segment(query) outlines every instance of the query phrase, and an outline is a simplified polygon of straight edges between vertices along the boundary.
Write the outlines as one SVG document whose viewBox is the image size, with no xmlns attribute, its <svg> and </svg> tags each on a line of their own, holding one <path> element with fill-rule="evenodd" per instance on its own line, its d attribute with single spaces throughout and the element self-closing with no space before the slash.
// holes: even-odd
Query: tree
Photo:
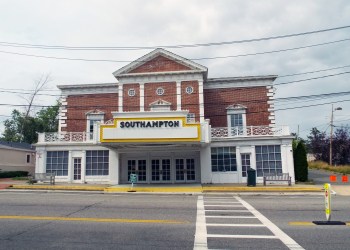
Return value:
<svg viewBox="0 0 350 250">
<path fill-rule="evenodd" d="M 321 132 L 316 128 L 312 128 L 310 135 L 308 137 L 307 147 L 310 153 L 314 154 L 316 160 L 321 160 L 327 162 L 329 162 L 329 140 L 325 132 Z"/>
<path fill-rule="evenodd" d="M 295 179 L 298 181 L 300 181 L 304 182 L 308 180 L 308 166 L 306 153 L 306 149 L 304 144 L 301 140 L 297 145 L 294 154 L 294 161 Z"/>
<path fill-rule="evenodd" d="M 350 143 L 349 128 L 347 127 L 340 127 L 335 131 L 334 140 L 333 138 L 332 156 L 333 162 L 336 164 L 347 164 L 349 161 Z"/>
<path fill-rule="evenodd" d="M 22 113 L 15 109 L 12 113 L 12 117 L 4 122 L 5 128 L 2 139 L 6 141 L 21 142 L 33 143 L 37 142 L 37 132 L 56 132 L 58 129 L 58 118 L 60 103 L 58 102 L 53 106 L 44 108 L 37 112 L 35 116 L 33 117 L 29 115 L 27 116 L 25 112 Z"/>
</svg>

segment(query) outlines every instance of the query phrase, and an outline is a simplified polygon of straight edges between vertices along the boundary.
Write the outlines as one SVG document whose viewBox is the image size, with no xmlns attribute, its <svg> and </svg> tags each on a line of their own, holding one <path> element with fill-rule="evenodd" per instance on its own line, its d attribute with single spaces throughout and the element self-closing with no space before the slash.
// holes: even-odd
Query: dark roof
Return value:
<svg viewBox="0 0 350 250">
<path fill-rule="evenodd" d="M 22 142 L 13 142 L 1 141 L 0 139 L 0 145 L 3 145 L 9 147 L 21 149 L 35 150 L 35 147 L 32 145 L 28 143 Z"/>
</svg>

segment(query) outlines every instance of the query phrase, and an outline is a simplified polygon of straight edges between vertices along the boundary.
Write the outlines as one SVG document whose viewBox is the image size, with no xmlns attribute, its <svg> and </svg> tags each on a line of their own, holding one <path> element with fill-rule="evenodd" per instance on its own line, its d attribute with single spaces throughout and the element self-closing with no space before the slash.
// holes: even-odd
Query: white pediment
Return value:
<svg viewBox="0 0 350 250">
<path fill-rule="evenodd" d="M 247 107 L 243 105 L 239 104 L 233 104 L 231 105 L 230 105 L 225 109 L 230 110 L 243 110 L 247 109 Z"/>
</svg>

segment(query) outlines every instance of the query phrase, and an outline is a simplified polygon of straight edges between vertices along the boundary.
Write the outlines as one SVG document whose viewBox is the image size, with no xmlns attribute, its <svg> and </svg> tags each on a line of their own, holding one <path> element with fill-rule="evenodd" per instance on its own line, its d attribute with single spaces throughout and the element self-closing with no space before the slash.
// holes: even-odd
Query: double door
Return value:
<svg viewBox="0 0 350 250">
<path fill-rule="evenodd" d="M 128 173 L 127 171 L 128 175 L 127 177 L 129 182 L 130 178 L 130 175 L 133 174 L 137 174 L 137 182 L 146 182 L 147 178 L 147 161 L 143 159 L 137 159 L 139 160 L 133 159 L 131 159 L 127 161 Z"/>
<path fill-rule="evenodd" d="M 154 182 L 170 182 L 171 180 L 171 160 L 169 159 L 152 159 L 151 162 L 151 181 Z"/>
<path fill-rule="evenodd" d="M 187 158 L 183 159 L 182 158 L 180 159 L 175 159 L 175 180 L 178 182 L 193 182 L 196 180 L 195 161 L 195 160 L 191 158 Z"/>
</svg>

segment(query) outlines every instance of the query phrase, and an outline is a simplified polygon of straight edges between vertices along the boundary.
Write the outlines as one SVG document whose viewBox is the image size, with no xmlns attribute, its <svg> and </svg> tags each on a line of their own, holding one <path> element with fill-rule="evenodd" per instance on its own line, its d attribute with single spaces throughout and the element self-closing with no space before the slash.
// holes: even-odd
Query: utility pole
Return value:
<svg viewBox="0 0 350 250">
<path fill-rule="evenodd" d="M 329 159 L 329 165 L 332 166 L 332 148 L 333 132 L 333 125 L 334 127 L 333 123 L 334 111 L 341 110 L 343 109 L 340 107 L 335 108 L 334 110 L 333 105 L 332 103 L 331 121 L 330 122 L 330 142 Z"/>
</svg>

